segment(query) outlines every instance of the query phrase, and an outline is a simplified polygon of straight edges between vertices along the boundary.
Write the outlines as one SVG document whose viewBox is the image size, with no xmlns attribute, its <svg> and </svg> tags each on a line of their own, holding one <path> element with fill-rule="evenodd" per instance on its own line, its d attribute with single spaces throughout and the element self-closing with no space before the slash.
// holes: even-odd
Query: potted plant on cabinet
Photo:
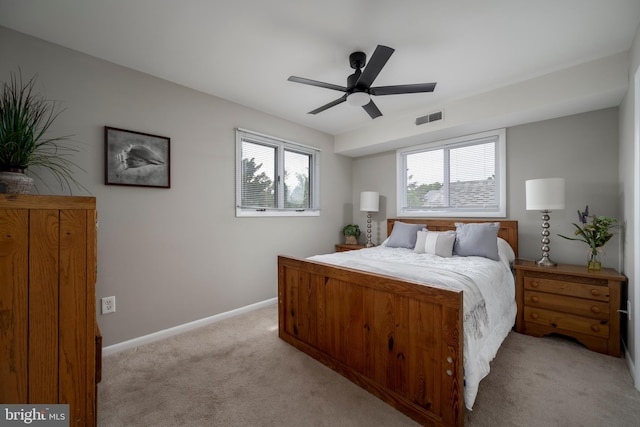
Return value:
<svg viewBox="0 0 640 427">
<path fill-rule="evenodd" d="M 35 91 L 36 75 L 24 83 L 21 73 L 16 74 L 12 73 L 9 82 L 1 82 L 0 99 L 0 193 L 31 193 L 33 186 L 33 178 L 26 173 L 39 177 L 31 167 L 37 167 L 50 172 L 63 190 L 68 188 L 71 193 L 71 183 L 81 188 L 85 188 L 72 176 L 73 167 L 80 169 L 69 157 L 78 150 L 66 143 L 68 136 L 52 137 L 45 135 L 61 111 L 59 103 L 46 99 Z"/>
<path fill-rule="evenodd" d="M 345 244 L 349 244 L 356 245 L 358 244 L 357 238 L 360 236 L 361 232 L 357 224 L 351 224 L 344 226 L 342 231 L 345 238 Z"/>
</svg>

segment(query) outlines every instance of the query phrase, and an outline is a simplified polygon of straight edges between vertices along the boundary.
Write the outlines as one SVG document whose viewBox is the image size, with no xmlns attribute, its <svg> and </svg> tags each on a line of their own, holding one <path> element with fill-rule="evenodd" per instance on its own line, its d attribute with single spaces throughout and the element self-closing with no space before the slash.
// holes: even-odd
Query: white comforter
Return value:
<svg viewBox="0 0 640 427">
<path fill-rule="evenodd" d="M 509 265 L 509 260 L 505 254 L 500 252 L 500 262 L 480 257 L 458 257 L 444 258 L 429 254 L 418 254 L 409 249 L 379 247 L 315 256 L 308 258 L 311 260 L 363 270 L 456 290 L 463 290 L 464 320 L 464 338 L 465 406 L 471 410 L 477 394 L 479 383 L 490 371 L 490 363 L 495 356 L 499 347 L 515 323 L 516 310 L 514 278 Z"/>
</svg>

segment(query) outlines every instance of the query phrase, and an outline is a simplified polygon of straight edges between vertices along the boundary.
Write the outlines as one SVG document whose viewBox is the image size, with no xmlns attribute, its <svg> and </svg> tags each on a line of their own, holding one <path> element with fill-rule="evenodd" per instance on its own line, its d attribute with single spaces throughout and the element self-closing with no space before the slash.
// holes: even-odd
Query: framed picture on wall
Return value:
<svg viewBox="0 0 640 427">
<path fill-rule="evenodd" d="M 148 187 L 170 188 L 170 138 L 161 136 L 104 126 L 105 142 L 105 185 L 122 185 Z"/>
</svg>

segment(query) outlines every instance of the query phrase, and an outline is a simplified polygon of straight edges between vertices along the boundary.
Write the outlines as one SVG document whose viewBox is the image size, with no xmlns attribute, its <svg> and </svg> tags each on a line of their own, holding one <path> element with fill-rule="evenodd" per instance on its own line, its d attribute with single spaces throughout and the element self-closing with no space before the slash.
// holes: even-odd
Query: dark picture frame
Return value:
<svg viewBox="0 0 640 427">
<path fill-rule="evenodd" d="M 105 126 L 104 130 L 105 148 L 105 184 L 145 187 L 170 188 L 170 138 L 162 136 Z"/>
</svg>

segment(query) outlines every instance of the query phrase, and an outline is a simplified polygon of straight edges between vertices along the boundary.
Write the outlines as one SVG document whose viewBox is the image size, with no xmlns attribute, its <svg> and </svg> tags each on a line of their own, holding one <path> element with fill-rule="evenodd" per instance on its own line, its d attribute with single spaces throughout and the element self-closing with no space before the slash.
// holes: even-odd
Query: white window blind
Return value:
<svg viewBox="0 0 640 427">
<path fill-rule="evenodd" d="M 265 216 L 318 215 L 318 172 L 319 150 L 292 142 L 241 129 L 237 129 L 237 161 L 236 194 L 237 201 L 236 212 L 238 216 Z"/>
<path fill-rule="evenodd" d="M 496 131 L 487 132 L 419 146 L 398 150 L 397 154 L 398 166 L 398 216 L 506 216 L 505 182 L 502 178 L 506 170 L 505 147 L 506 143 L 504 128 Z"/>
</svg>

